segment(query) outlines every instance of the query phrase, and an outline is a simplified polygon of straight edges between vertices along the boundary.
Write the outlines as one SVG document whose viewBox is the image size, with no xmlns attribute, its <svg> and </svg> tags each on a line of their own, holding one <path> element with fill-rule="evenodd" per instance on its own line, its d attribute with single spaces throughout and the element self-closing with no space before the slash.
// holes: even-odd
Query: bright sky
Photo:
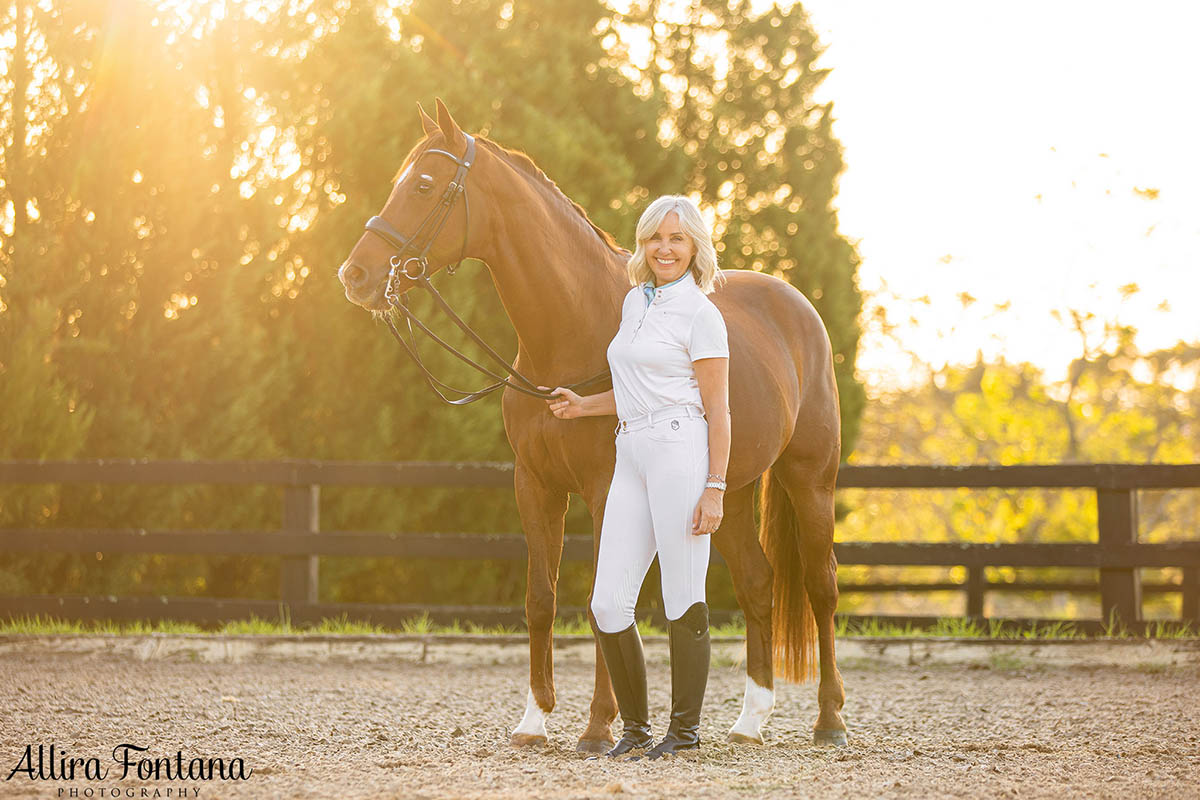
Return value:
<svg viewBox="0 0 1200 800">
<path fill-rule="evenodd" d="M 1079 340 L 1051 316 L 1051 309 L 1080 309 L 1136 326 L 1143 350 L 1200 339 L 1200 110 L 1196 82 L 1200 75 L 1200 5 L 1176 2 L 1037 2 L 981 3 L 944 0 L 808 0 L 804 3 L 827 50 L 820 64 L 833 69 L 817 99 L 835 101 L 835 133 L 843 143 L 847 163 L 838 198 L 842 231 L 860 244 L 862 286 L 899 326 L 898 338 L 927 362 L 974 362 L 976 352 L 1039 364 L 1056 380 L 1079 350 Z M 876 388 L 903 379 L 909 362 L 881 336 L 866 336 L 858 360 L 863 377 Z M 1131 282 L 1142 290 L 1123 302 L 1118 288 Z M 978 299 L 964 311 L 961 291 Z"/>
</svg>

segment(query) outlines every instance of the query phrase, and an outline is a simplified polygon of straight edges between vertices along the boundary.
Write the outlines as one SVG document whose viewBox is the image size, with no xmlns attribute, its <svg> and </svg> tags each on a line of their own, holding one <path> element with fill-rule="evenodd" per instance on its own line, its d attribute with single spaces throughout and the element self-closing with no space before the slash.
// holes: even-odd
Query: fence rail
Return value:
<svg viewBox="0 0 1200 800">
<path fill-rule="evenodd" d="M 525 540 L 518 534 L 319 532 L 321 486 L 512 488 L 514 468 L 509 463 L 252 461 L 248 462 L 102 460 L 94 461 L 0 461 L 0 484 L 152 484 L 271 485 L 283 487 L 282 527 L 277 531 L 52 529 L 0 529 L 0 552 L 88 552 L 281 556 L 280 600 L 143 597 L 1 597 L 0 615 L 49 614 L 86 619 L 171 619 L 213 623 L 252 615 L 274 617 L 285 608 L 293 623 L 337 615 L 390 625 L 424 612 L 436 621 L 468 620 L 481 624 L 520 624 L 524 609 L 507 607 L 340 604 L 318 602 L 320 556 L 525 560 Z M 1134 630 L 1141 626 L 1143 593 L 1181 592 L 1182 619 L 1200 624 L 1200 541 L 1152 544 L 1138 542 L 1138 490 L 1200 487 L 1200 464 L 1175 465 L 1073 464 L 1005 466 L 843 466 L 838 488 L 944 489 L 949 488 L 1088 488 L 1097 494 L 1098 526 L 1096 543 L 981 544 L 977 543 L 844 542 L 834 545 L 839 563 L 846 565 L 966 567 L 964 583 L 859 583 L 839 586 L 842 592 L 957 591 L 965 593 L 967 616 L 982 619 L 987 591 L 1054 591 L 1099 592 L 1104 620 L 1117 620 Z M 1089 567 L 1099 570 L 1099 582 L 988 582 L 986 567 Z M 563 560 L 591 562 L 593 549 L 590 536 L 567 536 Z M 1182 582 L 1143 584 L 1138 569 L 1149 567 L 1182 567 Z M 926 617 L 883 617 L 901 622 L 929 623 Z M 713 620 L 729 619 L 735 611 L 716 609 Z M 563 613 L 581 613 L 583 609 L 560 608 Z"/>
</svg>

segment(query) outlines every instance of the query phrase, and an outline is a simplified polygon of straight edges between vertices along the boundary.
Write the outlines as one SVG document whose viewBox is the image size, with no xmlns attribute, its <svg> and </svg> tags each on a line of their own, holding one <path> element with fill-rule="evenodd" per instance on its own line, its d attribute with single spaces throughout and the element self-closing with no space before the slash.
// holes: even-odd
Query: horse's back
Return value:
<svg viewBox="0 0 1200 800">
<path fill-rule="evenodd" d="M 745 270 L 727 270 L 725 281 L 710 297 L 722 313 L 730 335 L 730 403 L 736 432 L 730 473 L 752 472 L 751 480 L 784 452 L 820 471 L 835 469 L 839 455 L 840 417 L 830 341 L 823 321 L 809 300 L 791 284 L 769 275 Z"/>
</svg>

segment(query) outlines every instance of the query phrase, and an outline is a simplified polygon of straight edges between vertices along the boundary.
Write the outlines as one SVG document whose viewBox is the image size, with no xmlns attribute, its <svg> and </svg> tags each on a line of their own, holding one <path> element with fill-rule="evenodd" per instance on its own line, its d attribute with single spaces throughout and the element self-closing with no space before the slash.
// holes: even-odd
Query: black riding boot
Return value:
<svg viewBox="0 0 1200 800">
<path fill-rule="evenodd" d="M 703 602 L 696 602 L 679 619 L 668 622 L 672 687 L 672 702 L 671 719 L 667 733 L 663 740 L 646 754 L 652 760 L 682 750 L 696 749 L 700 746 L 699 721 L 707 681 L 710 659 L 710 642 L 707 605 Z"/>
<path fill-rule="evenodd" d="M 642 643 L 636 623 L 623 631 L 616 633 L 606 633 L 596 628 L 597 637 L 611 680 L 623 723 L 623 736 L 606 755 L 614 759 L 636 749 L 648 747 L 652 742 L 649 723 L 646 670 Z"/>
</svg>

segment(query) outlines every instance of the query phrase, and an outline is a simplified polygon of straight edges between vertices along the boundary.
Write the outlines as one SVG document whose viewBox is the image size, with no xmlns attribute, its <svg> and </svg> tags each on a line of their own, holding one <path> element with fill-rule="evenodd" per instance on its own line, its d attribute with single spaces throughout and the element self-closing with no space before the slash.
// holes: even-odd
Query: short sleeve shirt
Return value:
<svg viewBox="0 0 1200 800">
<path fill-rule="evenodd" d="M 729 356 L 727 330 L 721 313 L 698 286 L 690 271 L 675 282 L 656 288 L 651 285 L 636 286 L 625 296 L 619 330 L 607 349 L 617 411 L 620 420 L 629 420 L 668 406 L 688 405 L 704 409 L 692 361 L 707 358 Z"/>
</svg>

